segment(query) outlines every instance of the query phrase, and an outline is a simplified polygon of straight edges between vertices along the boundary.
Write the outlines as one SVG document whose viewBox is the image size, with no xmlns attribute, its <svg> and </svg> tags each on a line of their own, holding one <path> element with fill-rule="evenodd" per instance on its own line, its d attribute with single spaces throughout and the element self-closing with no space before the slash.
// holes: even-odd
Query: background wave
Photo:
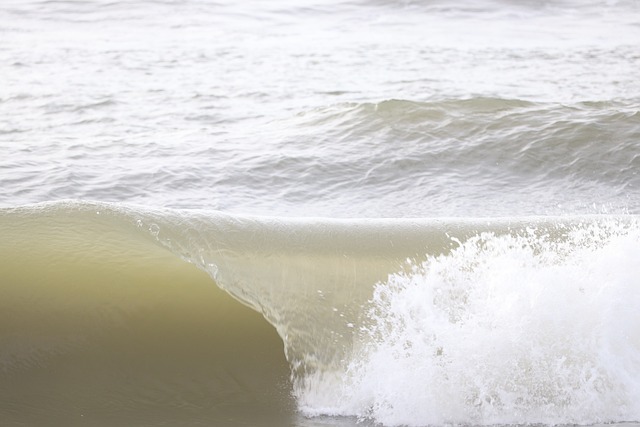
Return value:
<svg viewBox="0 0 640 427">
<path fill-rule="evenodd" d="M 229 212 L 273 214 L 372 217 L 500 216 L 505 212 L 518 215 L 620 213 L 638 213 L 638 199 L 634 194 L 640 186 L 640 117 L 634 100 L 569 103 L 565 104 L 485 97 L 424 102 L 396 99 L 377 102 L 336 103 L 272 119 L 245 131 L 247 139 L 261 143 L 237 150 L 239 139 L 213 145 L 128 141 L 125 149 L 115 153 L 110 143 L 94 146 L 89 156 L 83 144 L 75 144 L 55 153 L 37 147 L 10 145 L 5 163 L 8 170 L 19 169 L 0 190 L 5 201 L 36 201 L 72 197 L 139 202 L 152 196 L 166 198 L 160 205 L 178 207 L 220 207 Z M 116 155 L 117 159 L 93 169 L 91 161 L 102 156 Z M 53 162 L 58 165 L 46 174 L 50 186 L 43 185 L 43 175 L 35 172 Z M 24 150 L 31 150 L 29 163 L 24 162 Z M 130 162 L 144 156 L 142 166 Z"/>
<path fill-rule="evenodd" d="M 631 194 L 640 186 L 637 170 L 640 166 L 640 118 L 633 102 L 589 102 L 570 104 L 538 103 L 520 100 L 480 97 L 471 99 L 418 102 L 406 100 L 391 100 L 375 103 L 345 103 L 301 113 L 295 118 L 275 125 L 281 130 L 279 145 L 288 154 L 280 154 L 276 165 L 266 152 L 253 168 L 250 163 L 244 173 L 255 177 L 254 187 L 265 185 L 287 189 L 277 173 L 269 179 L 264 171 L 287 171 L 297 177 L 291 200 L 299 203 L 295 195 L 313 193 L 319 198 L 343 198 L 350 201 L 357 200 L 357 209 L 392 216 L 394 211 L 431 216 L 494 216 L 504 212 L 517 212 L 521 215 L 573 212 L 594 213 L 602 207 L 618 212 L 637 210 Z M 597 201 L 595 210 L 587 200 Z M 528 194 L 525 201 L 520 194 Z"/>
</svg>

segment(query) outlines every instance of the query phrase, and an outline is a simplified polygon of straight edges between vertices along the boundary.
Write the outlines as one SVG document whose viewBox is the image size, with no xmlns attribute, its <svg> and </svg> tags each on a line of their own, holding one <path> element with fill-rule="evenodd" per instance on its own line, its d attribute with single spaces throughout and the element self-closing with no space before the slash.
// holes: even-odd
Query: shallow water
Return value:
<svg viewBox="0 0 640 427">
<path fill-rule="evenodd" d="M 379 425 L 560 425 L 618 423 L 635 426 L 640 419 L 640 332 L 637 259 L 640 175 L 640 4 L 636 1 L 336 1 L 110 1 L 4 0 L 0 6 L 0 337 L 0 420 L 9 425 L 169 426 L 206 425 L 322 426 Z"/>
</svg>

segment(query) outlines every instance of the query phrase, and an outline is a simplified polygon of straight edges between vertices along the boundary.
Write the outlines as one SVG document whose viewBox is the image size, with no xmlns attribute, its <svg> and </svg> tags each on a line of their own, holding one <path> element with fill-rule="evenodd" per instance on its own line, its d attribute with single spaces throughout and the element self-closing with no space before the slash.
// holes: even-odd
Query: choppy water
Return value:
<svg viewBox="0 0 640 427">
<path fill-rule="evenodd" d="M 339 216 L 467 216 L 596 212 L 603 208 L 637 210 L 638 167 L 640 36 L 638 2 L 525 2 L 331 2 L 221 2 L 4 1 L 0 9 L 2 73 L 0 139 L 3 149 L 1 199 L 3 206 L 70 198 L 139 203 L 180 208 L 207 208 L 244 213 Z"/>
<path fill-rule="evenodd" d="M 640 422 L 640 320 L 637 316 L 640 182 L 640 2 L 636 1 L 309 1 L 61 1 L 3 0 L 0 4 L 0 417 L 7 425 L 304 425 L 403 425 L 584 424 Z"/>
</svg>

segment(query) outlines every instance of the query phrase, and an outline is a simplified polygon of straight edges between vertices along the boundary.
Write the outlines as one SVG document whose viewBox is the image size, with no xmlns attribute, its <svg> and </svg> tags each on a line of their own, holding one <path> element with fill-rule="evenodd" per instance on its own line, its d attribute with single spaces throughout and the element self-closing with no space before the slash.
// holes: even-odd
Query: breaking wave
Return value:
<svg viewBox="0 0 640 427">
<path fill-rule="evenodd" d="M 61 425 L 92 417 L 95 424 L 139 417 L 141 424 L 188 418 L 195 424 L 220 420 L 278 425 L 294 422 L 296 406 L 305 417 L 340 416 L 390 425 L 497 424 L 586 424 L 639 420 L 640 366 L 639 268 L 640 230 L 635 216 L 538 217 L 483 219 L 343 219 L 252 217 L 208 211 L 154 210 L 121 205 L 83 202 L 61 202 L 0 210 L 2 349 L 0 353 L 1 409 L 8 419 L 27 423 L 45 419 Z"/>
</svg>

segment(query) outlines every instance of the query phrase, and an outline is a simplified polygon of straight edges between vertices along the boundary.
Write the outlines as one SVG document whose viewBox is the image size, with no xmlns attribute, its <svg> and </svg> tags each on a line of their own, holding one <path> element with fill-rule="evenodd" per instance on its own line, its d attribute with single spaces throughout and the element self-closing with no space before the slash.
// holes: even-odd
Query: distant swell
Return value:
<svg viewBox="0 0 640 427">
<path fill-rule="evenodd" d="M 525 214 L 591 213 L 637 211 L 636 202 L 631 195 L 640 185 L 640 177 L 636 172 L 640 167 L 640 117 L 634 101 L 583 102 L 568 104 L 533 102 L 515 99 L 477 98 L 417 102 L 410 100 L 386 100 L 374 103 L 341 103 L 311 110 L 272 124 L 281 144 L 288 147 L 290 155 L 275 165 L 267 156 L 255 170 L 258 175 L 264 170 L 289 170 L 294 171 L 296 192 L 303 186 L 306 194 L 329 199 L 348 194 L 350 202 L 363 212 L 379 212 L 380 206 L 393 206 L 386 216 L 402 211 L 404 216 L 491 216 L 506 212 Z M 323 162 L 307 155 L 310 142 L 322 156 Z M 375 199 L 369 196 L 369 190 L 376 192 Z M 528 194 L 525 201 L 519 194 Z M 359 202 L 363 192 L 368 195 Z"/>
<path fill-rule="evenodd" d="M 614 188 L 637 185 L 639 179 L 634 171 L 638 169 L 640 158 L 637 142 L 640 137 L 640 115 L 634 103 L 614 102 L 584 102 L 567 105 L 494 98 L 472 98 L 464 100 L 448 100 L 429 102 L 415 102 L 408 100 L 388 100 L 377 103 L 362 103 L 340 104 L 300 114 L 292 123 L 298 131 L 323 129 L 322 135 L 325 140 L 340 139 L 347 145 L 335 144 L 349 154 L 366 153 L 365 147 L 374 140 L 388 155 L 375 156 L 390 161 L 391 165 L 425 170 L 423 174 L 408 174 L 414 178 L 426 175 L 442 176 L 457 171 L 468 173 L 467 181 L 482 182 L 490 177 L 502 185 L 515 185 L 535 180 L 549 182 L 565 179 L 584 185 L 597 182 Z M 401 150 L 405 155 L 395 157 L 389 154 L 394 150 Z M 379 168 L 374 171 L 380 173 L 385 169 Z M 393 163 L 394 159 L 405 163 Z"/>
<path fill-rule="evenodd" d="M 82 163 L 109 150 L 108 142 L 98 147 L 94 157 L 81 142 L 69 147 L 71 158 L 48 169 L 50 158 L 45 155 L 24 164 L 20 153 L 7 152 L 6 161 L 10 172 L 2 189 L 4 205 L 72 197 L 178 207 L 216 207 L 226 211 L 298 216 L 319 215 L 333 217 L 483 217 L 507 214 L 528 215 L 592 214 L 601 213 L 640 213 L 640 173 L 640 117 L 635 100 L 562 103 L 486 97 L 421 101 L 406 99 L 384 99 L 377 102 L 341 102 L 280 114 L 246 130 L 248 134 L 230 136 L 230 141 L 198 144 L 184 152 L 166 142 L 132 140 L 102 174 Z M 157 164 L 151 169 L 141 168 L 130 159 L 148 156 Z M 47 186 L 42 186 L 43 170 L 47 170 Z M 244 144 L 251 148 L 235 150 Z"/>
</svg>

